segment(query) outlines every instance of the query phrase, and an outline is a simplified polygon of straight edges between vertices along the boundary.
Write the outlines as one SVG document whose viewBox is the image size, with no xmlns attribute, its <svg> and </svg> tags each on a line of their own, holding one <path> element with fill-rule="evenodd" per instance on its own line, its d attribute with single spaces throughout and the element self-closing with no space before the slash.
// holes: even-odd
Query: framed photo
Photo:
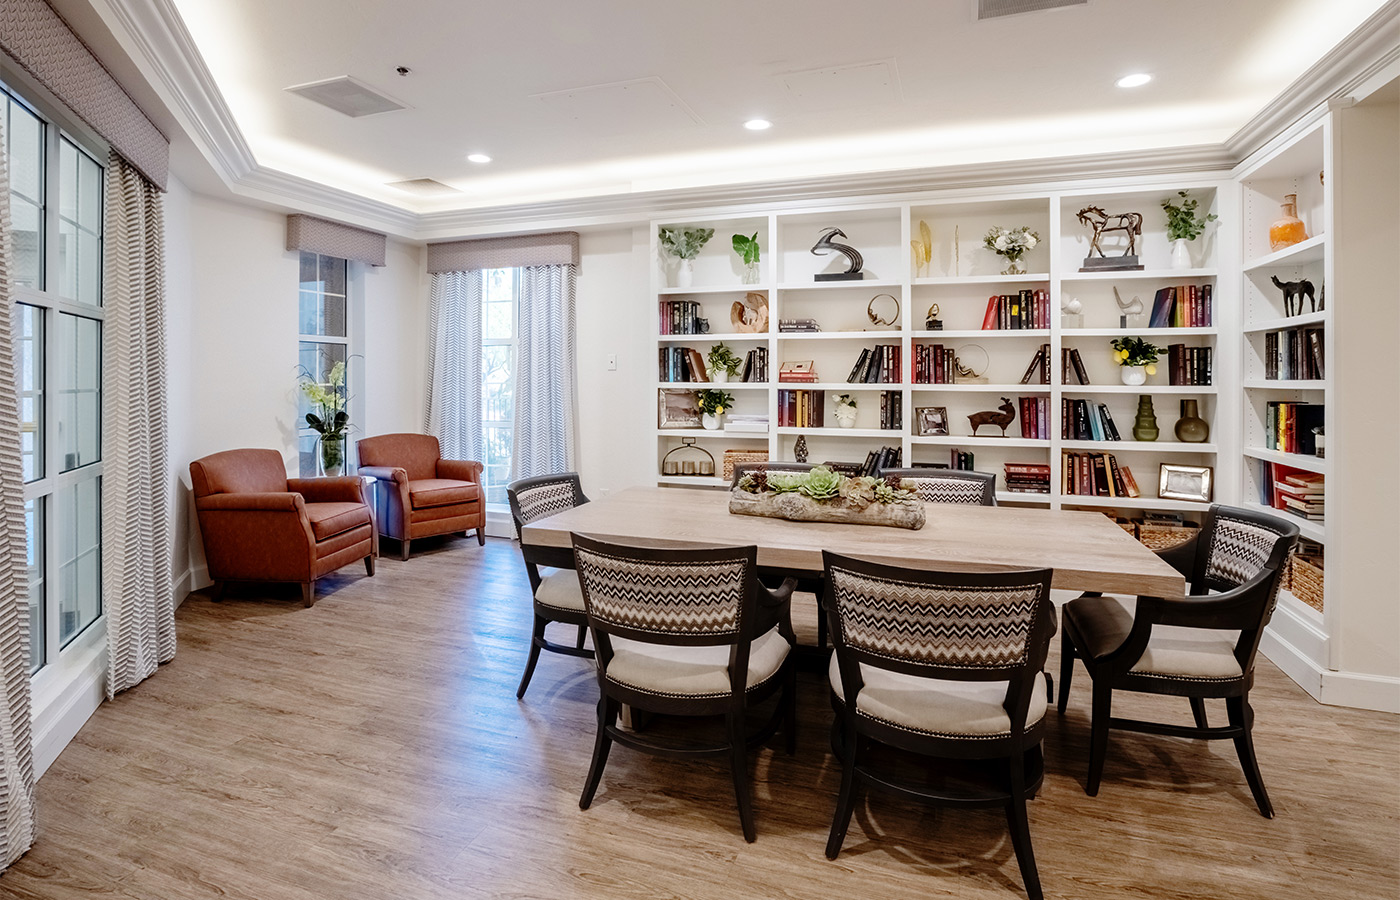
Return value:
<svg viewBox="0 0 1400 900">
<path fill-rule="evenodd" d="M 700 428 L 702 423 L 695 392 L 690 390 L 658 389 L 658 428 Z"/>
<path fill-rule="evenodd" d="M 916 408 L 916 424 L 918 436 L 945 436 L 949 435 L 947 410 L 943 407 Z"/>
<path fill-rule="evenodd" d="M 1211 500 L 1212 488 L 1212 468 L 1206 467 L 1162 464 L 1160 468 L 1159 498 L 1189 500 L 1207 502 Z"/>
</svg>

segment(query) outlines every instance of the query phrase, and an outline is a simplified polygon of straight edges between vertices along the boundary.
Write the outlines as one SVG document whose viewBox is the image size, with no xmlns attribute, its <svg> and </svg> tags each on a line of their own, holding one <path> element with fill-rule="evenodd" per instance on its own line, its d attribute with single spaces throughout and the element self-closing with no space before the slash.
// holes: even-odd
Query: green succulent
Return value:
<svg viewBox="0 0 1400 900">
<path fill-rule="evenodd" d="M 801 491 L 805 483 L 805 475 L 801 473 L 775 473 L 768 473 L 767 482 L 768 489 L 777 494 Z"/>
<path fill-rule="evenodd" d="M 814 500 L 828 500 L 839 496 L 843 476 L 826 466 L 819 466 L 814 467 L 805 473 L 800 491 Z"/>
<path fill-rule="evenodd" d="M 896 489 L 883 479 L 871 479 L 874 483 L 873 485 L 874 497 L 877 502 L 888 504 L 903 499 L 908 492 L 900 489 Z"/>
</svg>

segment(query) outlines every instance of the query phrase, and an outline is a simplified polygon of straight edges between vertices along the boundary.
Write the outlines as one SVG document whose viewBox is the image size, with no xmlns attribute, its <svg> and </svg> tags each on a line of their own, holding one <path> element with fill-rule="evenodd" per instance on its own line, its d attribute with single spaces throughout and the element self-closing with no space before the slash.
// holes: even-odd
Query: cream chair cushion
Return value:
<svg viewBox="0 0 1400 900">
<path fill-rule="evenodd" d="M 953 681 L 914 676 L 861 664 L 861 676 L 865 683 L 856 700 L 857 710 L 866 716 L 914 731 L 943 736 L 992 737 L 1010 734 L 1010 720 L 1003 706 L 1008 686 L 1006 681 Z M 1047 704 L 1047 695 L 1042 683 L 1037 680 L 1031 694 L 1027 717 L 1027 728 L 1043 719 Z M 839 667 L 834 651 L 829 664 L 829 682 L 839 698 L 844 698 Z"/>
<path fill-rule="evenodd" d="M 606 669 L 609 680 L 622 685 L 660 695 L 690 697 L 721 696 L 730 693 L 728 668 L 730 645 L 702 646 L 681 646 L 651 643 L 614 637 L 610 640 L 615 654 Z M 773 677 L 780 669 L 790 650 L 788 642 L 775 628 L 757 639 L 751 645 L 746 686 L 751 689 Z"/>
<path fill-rule="evenodd" d="M 559 609 L 581 612 L 585 610 L 584 598 L 577 573 L 571 569 L 555 569 L 541 566 L 539 570 L 541 577 L 541 583 L 535 594 L 535 600 L 544 605 Z"/>
<path fill-rule="evenodd" d="M 1159 677 L 1198 680 L 1228 680 L 1242 677 L 1242 671 L 1233 651 L 1240 635 L 1238 630 L 1219 630 L 1172 626 L 1154 626 L 1146 649 L 1132 669 L 1133 673 Z M 1087 651 L 1096 659 L 1115 651 L 1128 636 L 1134 619 L 1136 598 L 1105 596 L 1079 598 L 1067 604 L 1066 611 L 1085 640 Z"/>
</svg>

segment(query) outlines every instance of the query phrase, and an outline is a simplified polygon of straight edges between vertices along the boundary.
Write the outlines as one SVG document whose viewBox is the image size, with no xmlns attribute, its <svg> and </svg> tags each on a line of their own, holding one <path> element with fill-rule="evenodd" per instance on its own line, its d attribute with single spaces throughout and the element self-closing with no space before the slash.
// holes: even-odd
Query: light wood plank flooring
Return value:
<svg viewBox="0 0 1400 900">
<path fill-rule="evenodd" d="M 796 757 L 766 748 L 752 761 L 759 840 L 744 844 L 724 761 L 675 762 L 615 748 L 593 808 L 576 807 L 591 749 L 596 684 L 584 662 L 545 654 L 525 702 L 514 700 L 529 629 L 528 586 L 513 544 L 460 539 L 423 543 L 409 562 L 383 557 L 373 579 L 354 566 L 325 581 L 314 609 L 303 609 L 295 592 L 237 591 L 219 605 L 196 593 L 179 609 L 179 656 L 151 679 L 101 708 L 38 784 L 40 840 L 0 881 L 0 897 L 283 900 L 461 898 L 1011 898 L 1024 896 L 1002 816 L 996 811 L 934 811 L 877 793 L 861 804 L 839 861 L 822 856 L 839 775 L 827 747 L 827 689 L 815 672 L 801 677 L 801 739 Z M 1082 792 L 1087 742 L 1087 677 L 1079 671 L 1068 716 L 1050 716 L 1046 785 L 1030 809 L 1033 839 L 1047 898 L 1394 899 L 1400 892 L 1400 728 L 1393 716 L 1319 706 L 1264 660 L 1255 695 L 1258 753 L 1278 817 L 1267 821 L 1256 812 L 1230 745 L 1114 734 L 1100 797 Z M 1122 700 L 1114 712 L 1190 721 L 1186 703 Z"/>
</svg>

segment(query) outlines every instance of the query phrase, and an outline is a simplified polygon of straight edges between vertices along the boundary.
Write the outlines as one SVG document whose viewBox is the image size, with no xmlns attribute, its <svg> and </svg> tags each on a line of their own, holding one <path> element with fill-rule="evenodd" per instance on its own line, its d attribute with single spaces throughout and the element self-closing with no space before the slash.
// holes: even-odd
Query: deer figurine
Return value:
<svg viewBox="0 0 1400 900">
<path fill-rule="evenodd" d="M 972 435 L 976 436 L 978 428 L 984 424 L 991 424 L 1001 427 L 1002 437 L 1006 437 L 1006 429 L 1016 417 L 1015 409 L 1008 397 L 1003 397 L 999 411 L 984 411 L 968 415 L 972 430 Z"/>
<path fill-rule="evenodd" d="M 1314 293 L 1314 286 L 1311 281 L 1306 279 L 1290 282 L 1281 282 L 1277 276 L 1271 276 L 1272 283 L 1283 292 L 1283 299 L 1285 310 L 1285 316 L 1301 315 L 1303 311 L 1302 303 L 1304 296 L 1308 299 L 1311 307 L 1310 311 L 1316 311 L 1318 307 Z M 1296 303 L 1296 313 L 1294 309 Z"/>
</svg>

